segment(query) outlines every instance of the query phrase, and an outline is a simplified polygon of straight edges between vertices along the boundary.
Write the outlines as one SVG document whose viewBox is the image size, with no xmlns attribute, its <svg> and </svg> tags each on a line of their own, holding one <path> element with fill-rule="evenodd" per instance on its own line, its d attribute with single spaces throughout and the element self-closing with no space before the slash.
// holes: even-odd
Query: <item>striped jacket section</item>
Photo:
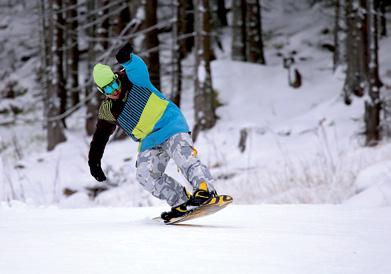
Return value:
<svg viewBox="0 0 391 274">
<path fill-rule="evenodd" d="M 118 125 L 130 136 L 134 139 L 141 140 L 145 138 L 148 134 L 152 132 L 155 125 L 163 114 L 168 104 L 168 101 L 159 97 L 148 89 L 133 85 L 133 86 L 129 93 L 122 111 L 121 112 L 117 119 Z"/>
</svg>

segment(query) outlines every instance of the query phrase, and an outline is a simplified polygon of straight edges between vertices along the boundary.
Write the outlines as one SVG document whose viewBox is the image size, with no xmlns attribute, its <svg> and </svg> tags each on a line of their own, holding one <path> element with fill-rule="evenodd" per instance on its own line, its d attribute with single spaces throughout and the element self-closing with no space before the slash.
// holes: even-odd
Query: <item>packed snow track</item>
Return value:
<svg viewBox="0 0 391 274">
<path fill-rule="evenodd" d="M 391 208 L 356 208 L 345 206 L 321 205 L 271 205 L 243 206 L 233 205 L 214 215 L 192 221 L 179 225 L 164 225 L 150 220 L 164 209 L 159 207 L 141 208 L 95 208 L 79 209 L 39 208 L 23 205 L 5 206 L 0 207 L 0 273 L 8 274 L 97 273 L 107 274 L 130 273 L 282 273 L 312 274 L 317 273 L 378 273 L 391 274 L 391 263 L 389 259 L 391 252 Z"/>
</svg>

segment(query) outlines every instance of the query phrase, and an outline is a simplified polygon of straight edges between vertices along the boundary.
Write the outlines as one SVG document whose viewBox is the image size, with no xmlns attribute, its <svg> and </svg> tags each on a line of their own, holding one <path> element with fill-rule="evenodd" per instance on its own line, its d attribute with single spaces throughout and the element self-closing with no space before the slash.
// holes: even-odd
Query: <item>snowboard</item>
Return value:
<svg viewBox="0 0 391 274">
<path fill-rule="evenodd" d="M 176 224 L 197 218 L 198 218 L 213 214 L 220 210 L 224 208 L 228 205 L 233 202 L 233 198 L 231 196 L 227 195 L 219 195 L 217 196 L 210 199 L 210 200 L 199 206 L 189 210 L 185 215 L 177 218 L 173 218 L 168 221 L 163 220 L 161 217 L 156 217 L 152 219 L 158 221 L 168 225 L 171 224 Z"/>
</svg>

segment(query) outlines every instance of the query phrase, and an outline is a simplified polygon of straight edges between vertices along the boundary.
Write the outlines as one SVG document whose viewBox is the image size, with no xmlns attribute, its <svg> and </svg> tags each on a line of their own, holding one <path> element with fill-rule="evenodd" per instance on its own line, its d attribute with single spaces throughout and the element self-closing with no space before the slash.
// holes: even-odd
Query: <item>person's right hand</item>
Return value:
<svg viewBox="0 0 391 274">
<path fill-rule="evenodd" d="M 101 164 L 96 162 L 88 162 L 90 168 L 90 172 L 93 177 L 98 181 L 101 182 L 106 180 L 107 179 L 101 167 Z"/>
</svg>

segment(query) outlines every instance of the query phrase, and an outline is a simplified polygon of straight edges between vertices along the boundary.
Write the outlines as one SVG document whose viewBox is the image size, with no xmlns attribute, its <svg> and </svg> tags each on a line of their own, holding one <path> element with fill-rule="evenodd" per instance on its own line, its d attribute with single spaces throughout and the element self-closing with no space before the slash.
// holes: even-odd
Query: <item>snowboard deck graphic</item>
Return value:
<svg viewBox="0 0 391 274">
<path fill-rule="evenodd" d="M 219 195 L 217 196 L 212 198 L 207 202 L 198 207 L 195 208 L 190 210 L 183 216 L 176 218 L 172 218 L 170 221 L 166 222 L 160 217 L 156 217 L 152 220 L 156 220 L 168 225 L 169 224 L 177 224 L 182 222 L 209 215 L 213 214 L 220 210 L 224 208 L 231 203 L 232 203 L 233 199 L 231 196 L 227 195 Z"/>
</svg>

